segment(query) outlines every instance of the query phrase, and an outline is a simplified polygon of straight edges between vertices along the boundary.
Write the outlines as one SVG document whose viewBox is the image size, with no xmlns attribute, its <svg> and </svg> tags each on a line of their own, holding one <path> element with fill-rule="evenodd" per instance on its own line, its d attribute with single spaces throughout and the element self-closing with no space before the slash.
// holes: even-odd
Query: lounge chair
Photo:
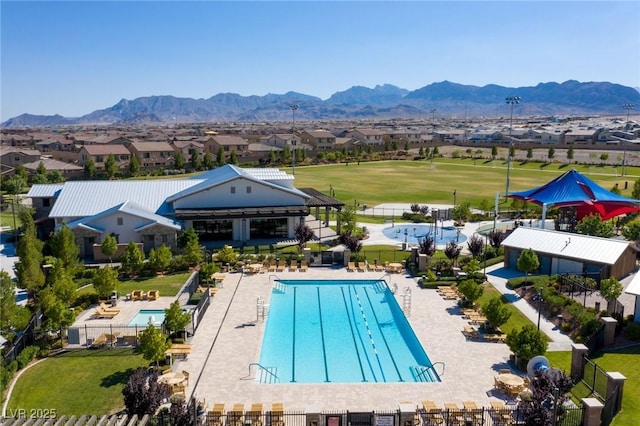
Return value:
<svg viewBox="0 0 640 426">
<path fill-rule="evenodd" d="M 243 426 L 244 404 L 240 403 L 236 403 L 228 414 L 229 426 Z"/>
<path fill-rule="evenodd" d="M 150 300 L 157 300 L 160 295 L 158 290 L 150 290 L 147 294 L 147 299 Z"/>
<path fill-rule="evenodd" d="M 292 272 L 296 272 L 298 269 L 298 261 L 296 260 L 292 260 L 290 263 L 289 267 L 289 271 Z"/>
<path fill-rule="evenodd" d="M 142 300 L 145 294 L 142 290 L 134 290 L 131 294 L 131 300 L 133 301 Z"/>
<path fill-rule="evenodd" d="M 271 412 L 271 426 L 284 426 L 284 408 L 283 403 L 278 402 L 276 403 L 272 403 Z"/>
<path fill-rule="evenodd" d="M 358 262 L 358 264 L 356 266 L 357 271 L 360 272 L 366 272 L 366 270 L 363 262 Z"/>
<path fill-rule="evenodd" d="M 471 419 L 474 426 L 479 426 L 483 424 L 483 418 L 482 411 L 477 405 L 474 401 L 463 401 L 463 405 L 467 419 Z"/>
<path fill-rule="evenodd" d="M 302 260 L 301 263 L 300 268 L 300 272 L 307 272 L 308 270 L 308 265 L 306 261 Z"/>
<path fill-rule="evenodd" d="M 354 262 L 348 262 L 347 271 L 350 272 L 354 272 L 356 271 L 356 267 Z"/>
<path fill-rule="evenodd" d="M 464 416 L 462 410 L 457 403 L 445 403 L 444 405 L 446 412 L 448 424 L 453 425 L 457 425 L 461 426 L 465 424 Z"/>
<path fill-rule="evenodd" d="M 444 419 L 441 408 L 436 405 L 434 401 L 429 400 L 422 401 L 423 417 L 425 425 L 439 425 L 444 423 Z"/>
<path fill-rule="evenodd" d="M 465 325 L 463 329 L 463 333 L 467 339 L 478 339 L 480 336 L 478 330 L 477 331 L 474 327 L 467 325 Z"/>
<path fill-rule="evenodd" d="M 103 308 L 97 307 L 99 308 L 96 308 L 93 315 L 91 316 L 95 319 L 112 319 L 120 313 L 118 312 L 107 312 L 102 309 Z"/>
<path fill-rule="evenodd" d="M 223 403 L 215 403 L 211 411 L 208 412 L 207 418 L 207 422 L 208 426 L 223 426 L 223 419 L 225 404 Z"/>
<path fill-rule="evenodd" d="M 263 423 L 262 417 L 263 417 L 263 403 L 252 403 L 250 410 L 246 414 L 246 421 L 250 422 L 251 426 L 261 426 Z"/>
<path fill-rule="evenodd" d="M 268 270 L 270 272 L 276 272 L 277 265 L 275 260 L 272 260 L 269 265 Z"/>
<path fill-rule="evenodd" d="M 99 307 L 105 312 L 107 312 L 120 313 L 121 309 L 108 306 L 103 302 L 100 302 Z"/>
<path fill-rule="evenodd" d="M 101 334 L 95 339 L 91 342 L 91 347 L 96 348 L 106 346 L 108 342 L 108 339 L 106 334 Z"/>
<path fill-rule="evenodd" d="M 282 260 L 277 262 L 276 271 L 277 272 L 284 272 L 284 271 L 286 267 L 286 262 Z"/>
</svg>

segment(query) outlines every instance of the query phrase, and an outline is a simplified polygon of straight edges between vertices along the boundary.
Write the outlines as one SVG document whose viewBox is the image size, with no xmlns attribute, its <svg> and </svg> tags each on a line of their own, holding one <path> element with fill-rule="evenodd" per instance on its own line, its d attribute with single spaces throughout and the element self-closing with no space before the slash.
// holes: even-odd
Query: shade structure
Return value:
<svg viewBox="0 0 640 426">
<path fill-rule="evenodd" d="M 576 207 L 578 220 L 590 214 L 599 214 L 604 221 L 623 214 L 640 211 L 640 200 L 625 197 L 614 193 L 603 188 L 573 168 L 562 175 L 539 187 L 525 191 L 509 193 L 507 197 L 524 200 L 549 208 Z"/>
</svg>

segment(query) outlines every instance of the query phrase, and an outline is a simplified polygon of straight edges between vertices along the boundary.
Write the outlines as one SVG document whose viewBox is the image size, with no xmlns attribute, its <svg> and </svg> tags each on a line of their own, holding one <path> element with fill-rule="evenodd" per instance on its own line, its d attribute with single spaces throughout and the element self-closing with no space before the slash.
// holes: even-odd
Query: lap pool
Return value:
<svg viewBox="0 0 640 426">
<path fill-rule="evenodd" d="M 262 344 L 259 363 L 262 368 L 255 380 L 271 383 L 330 383 L 383 382 L 431 382 L 440 380 L 429 359 L 385 281 L 377 280 L 277 280 L 272 291 L 269 311 Z"/>
</svg>

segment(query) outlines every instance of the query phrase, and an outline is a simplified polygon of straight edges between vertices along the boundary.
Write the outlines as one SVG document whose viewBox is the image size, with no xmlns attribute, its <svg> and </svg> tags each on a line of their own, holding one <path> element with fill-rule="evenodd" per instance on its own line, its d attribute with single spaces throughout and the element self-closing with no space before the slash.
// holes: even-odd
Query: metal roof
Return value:
<svg viewBox="0 0 640 426">
<path fill-rule="evenodd" d="M 27 197 L 38 198 L 44 198 L 55 197 L 59 195 L 60 190 L 64 187 L 64 183 L 59 184 L 36 184 L 31 187 L 27 194 Z"/>
<path fill-rule="evenodd" d="M 590 236 L 586 235 L 524 227 L 518 227 L 503 241 L 502 245 L 524 250 L 531 249 L 538 253 L 550 254 L 558 257 L 575 259 L 597 263 L 613 265 L 630 245 L 625 241 Z"/>
<path fill-rule="evenodd" d="M 93 216 L 108 209 L 118 206 L 130 200 L 134 200 L 140 208 L 149 212 L 161 214 L 169 211 L 166 200 L 169 196 L 199 183 L 201 181 L 189 179 L 181 180 L 117 181 L 70 181 L 65 183 L 56 202 L 53 207 L 49 216 L 51 218 L 67 218 Z"/>
<path fill-rule="evenodd" d="M 629 284 L 628 285 L 625 291 L 625 293 L 640 296 L 640 273 L 636 273 Z"/>
</svg>

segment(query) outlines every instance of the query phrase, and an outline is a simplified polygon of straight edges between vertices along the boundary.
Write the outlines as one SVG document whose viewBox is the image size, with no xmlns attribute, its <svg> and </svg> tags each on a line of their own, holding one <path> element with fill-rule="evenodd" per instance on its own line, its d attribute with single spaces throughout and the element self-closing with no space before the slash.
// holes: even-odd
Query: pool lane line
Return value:
<svg viewBox="0 0 640 426">
<path fill-rule="evenodd" d="M 340 289 L 342 294 L 343 302 L 345 307 L 346 313 L 347 318 L 349 322 L 349 328 L 351 332 L 353 342 L 356 353 L 360 368 L 362 379 L 363 382 L 367 382 L 366 377 L 362 363 L 360 352 L 358 349 L 358 344 L 355 336 L 353 323 L 352 322 L 348 304 L 344 292 L 344 287 L 341 286 Z M 369 365 L 375 380 L 375 372 L 374 374 L 369 360 L 367 356 L 367 361 Z M 364 349 L 364 344 L 361 340 L 363 347 Z M 351 298 L 351 292 L 350 295 Z"/>
<path fill-rule="evenodd" d="M 324 364 L 325 378 L 325 382 L 330 382 L 328 373 L 328 369 L 325 342 L 323 326 L 322 317 L 321 301 L 320 294 L 320 288 L 316 286 L 317 293 L 318 307 L 319 317 L 320 331 L 322 343 L 323 358 Z"/>
<path fill-rule="evenodd" d="M 295 342 L 296 326 L 296 320 L 295 322 L 296 314 L 296 294 L 297 288 L 295 285 L 293 288 L 293 304 L 292 337 L 292 378 L 290 382 L 296 382 L 295 377 L 295 364 L 296 346 Z"/>
<path fill-rule="evenodd" d="M 364 291 L 370 306 L 373 315 L 381 335 L 383 341 L 391 359 L 395 369 L 398 375 L 400 382 L 406 381 L 402 378 L 401 372 L 399 370 L 388 343 L 385 337 L 372 304 L 370 297 L 366 288 L 364 288 Z"/>
<path fill-rule="evenodd" d="M 375 355 L 382 378 L 382 381 L 386 383 L 387 382 L 385 372 L 381 362 L 381 360 L 376 347 L 375 340 L 373 339 L 371 330 L 369 326 L 367 318 L 358 293 L 356 288 L 354 286 L 353 290 L 357 300 L 359 307 L 360 313 L 363 319 L 366 330 L 369 337 L 369 341 L 373 349 L 373 352 Z"/>
</svg>

